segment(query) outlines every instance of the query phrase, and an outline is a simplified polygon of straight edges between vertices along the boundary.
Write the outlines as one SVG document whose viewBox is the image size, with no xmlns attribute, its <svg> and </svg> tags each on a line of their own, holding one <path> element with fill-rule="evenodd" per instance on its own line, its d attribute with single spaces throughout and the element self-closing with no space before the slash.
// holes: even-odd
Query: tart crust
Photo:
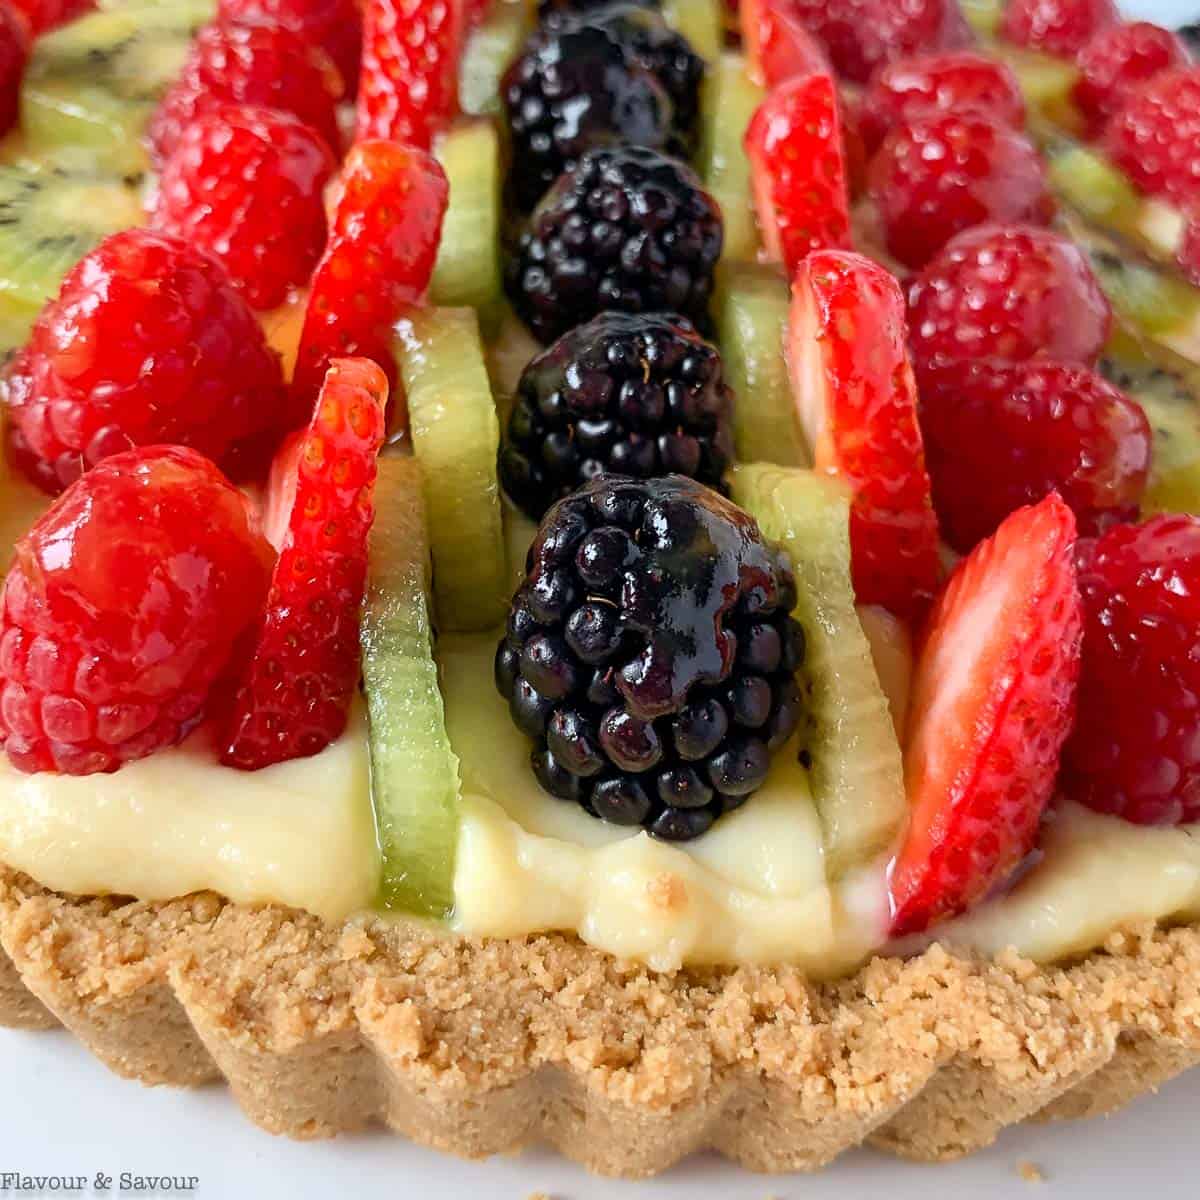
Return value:
<svg viewBox="0 0 1200 1200">
<path fill-rule="evenodd" d="M 379 1121 L 420 1143 L 474 1158 L 543 1140 L 596 1172 L 633 1177 L 650 1176 L 694 1151 L 709 1147 L 756 1171 L 809 1171 L 862 1142 L 917 1160 L 950 1159 L 987 1146 L 1006 1125 L 1032 1118 L 1081 1117 L 1108 1112 L 1200 1061 L 1200 926 L 1166 930 L 1144 926 L 1114 933 L 1104 948 L 1071 965 L 1042 967 L 1010 954 L 990 963 L 934 947 L 912 960 L 875 959 L 850 979 L 816 985 L 789 967 L 662 973 L 614 959 L 564 935 L 478 941 L 370 918 L 333 926 L 298 910 L 237 906 L 209 893 L 158 903 L 67 897 L 0 867 L 0 1023 L 31 1029 L 63 1024 L 116 1073 L 150 1084 L 194 1085 L 224 1077 L 248 1116 L 269 1132 L 319 1138 Z"/>
</svg>

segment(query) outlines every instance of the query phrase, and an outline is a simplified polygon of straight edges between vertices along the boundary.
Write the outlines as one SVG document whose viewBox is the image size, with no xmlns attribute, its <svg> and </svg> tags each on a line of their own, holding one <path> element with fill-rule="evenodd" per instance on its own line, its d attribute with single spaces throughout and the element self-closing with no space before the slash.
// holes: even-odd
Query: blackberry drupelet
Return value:
<svg viewBox="0 0 1200 1200">
<path fill-rule="evenodd" d="M 732 393 L 724 383 L 720 353 L 684 319 L 673 314 L 633 315 L 609 311 L 572 330 L 532 360 L 522 374 L 499 461 L 500 479 L 511 499 L 536 521 L 554 502 L 604 471 L 642 478 L 676 473 L 717 488 L 732 457 L 731 413 Z"/>
<path fill-rule="evenodd" d="M 789 740 L 801 720 L 802 698 L 794 675 L 804 655 L 803 633 L 789 613 L 795 602 L 795 585 L 785 556 L 764 542 L 755 520 L 717 493 L 681 475 L 641 481 L 607 475 L 586 485 L 548 511 L 530 551 L 527 577 L 513 599 L 506 635 L 497 649 L 494 677 L 518 728 L 534 741 L 532 770 L 544 790 L 612 823 L 643 827 L 660 839 L 676 841 L 697 837 L 763 785 L 773 753 Z"/>
<path fill-rule="evenodd" d="M 512 160 L 507 182 L 510 203 L 522 214 L 530 211 L 560 174 L 586 150 L 599 145 L 633 144 L 681 151 L 685 144 L 676 136 L 673 106 L 666 87 L 612 28 L 587 21 L 586 14 L 573 21 L 556 20 L 536 30 L 501 79 L 501 94 L 510 134 Z"/>
<path fill-rule="evenodd" d="M 561 176 L 536 209 L 506 267 L 506 290 L 517 312 L 544 343 L 602 311 L 647 312 L 678 312 L 702 329 L 707 327 L 707 307 L 724 236 L 720 209 L 688 165 L 642 146 L 592 149 Z"/>
</svg>

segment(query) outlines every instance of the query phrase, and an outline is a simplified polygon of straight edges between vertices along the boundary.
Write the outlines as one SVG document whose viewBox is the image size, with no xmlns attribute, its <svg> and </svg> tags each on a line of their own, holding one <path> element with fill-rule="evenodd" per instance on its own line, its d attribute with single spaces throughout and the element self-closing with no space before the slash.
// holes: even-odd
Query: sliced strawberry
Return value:
<svg viewBox="0 0 1200 1200">
<path fill-rule="evenodd" d="M 966 909 L 1008 878 L 1034 846 L 1042 814 L 1052 794 L 1062 746 L 1073 722 L 1080 658 L 1082 610 L 1073 561 L 1075 525 L 1071 510 L 1053 493 L 1035 506 L 1018 510 L 959 564 L 932 612 L 915 670 L 905 751 L 905 775 L 911 818 L 906 840 L 893 866 L 890 883 L 894 935 L 914 933 Z"/>
<path fill-rule="evenodd" d="M 856 594 L 861 604 L 879 604 L 913 623 L 924 615 L 936 589 L 940 573 L 937 530 L 917 413 L 917 394 L 908 357 L 903 298 L 896 280 L 881 266 L 857 254 L 830 251 L 811 254 L 794 276 L 787 355 L 795 402 L 819 468 L 844 478 L 853 495 L 851 514 L 852 568 Z"/>
<path fill-rule="evenodd" d="M 758 108 L 746 131 L 745 144 L 750 161 L 760 229 L 769 256 L 782 261 L 791 275 L 810 252 L 821 249 L 848 247 L 851 243 L 846 167 L 835 83 L 827 73 L 792 78 L 775 89 Z"/>
<path fill-rule="evenodd" d="M 465 0 L 367 0 L 364 11 L 363 50 L 358 98 L 357 139 L 383 138 L 429 149 L 434 135 L 446 126 L 456 110 L 459 66 L 466 28 Z"/>
<path fill-rule="evenodd" d="M 313 276 L 295 370 L 295 390 L 302 403 L 311 403 L 333 357 L 366 356 L 381 364 L 394 382 L 395 368 L 391 347 L 391 330 L 403 306 L 422 299 L 434 268 L 448 196 L 448 183 L 440 165 L 424 151 L 390 142 L 375 141 L 358 143 L 347 157 L 342 175 L 342 193 L 336 207 L 325 252 Z"/>
<path fill-rule="evenodd" d="M 367 568 L 367 540 L 374 513 L 372 496 L 378 452 L 384 436 L 388 384 L 380 367 L 366 359 L 338 359 L 330 365 L 308 430 L 285 445 L 272 475 L 266 516 L 280 545 L 266 604 L 238 683 L 221 758 L 228 765 L 250 770 L 317 753 L 341 734 L 360 676 L 358 625 Z"/>
<path fill-rule="evenodd" d="M 770 88 L 795 77 L 819 73 L 832 74 L 832 69 L 824 49 L 800 22 L 792 9 L 782 0 L 742 0 L 739 16 L 740 26 L 751 76 L 759 84 Z"/>
<path fill-rule="evenodd" d="M 1192 283 L 1200 288 L 1200 203 L 1187 219 L 1184 232 L 1177 251 L 1177 262 L 1184 274 Z"/>
</svg>

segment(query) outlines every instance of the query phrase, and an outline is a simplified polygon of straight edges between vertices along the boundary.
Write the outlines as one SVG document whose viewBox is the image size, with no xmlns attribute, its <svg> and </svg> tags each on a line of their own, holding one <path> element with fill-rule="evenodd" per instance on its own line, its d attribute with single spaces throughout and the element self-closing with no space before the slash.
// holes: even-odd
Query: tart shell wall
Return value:
<svg viewBox="0 0 1200 1200">
<path fill-rule="evenodd" d="M 418 927 L 367 920 L 333 926 L 294 909 L 245 907 L 206 893 L 164 903 L 72 898 L 47 891 L 20 874 L 1 871 L 0 887 L 0 1024 L 33 1029 L 63 1024 L 116 1073 L 150 1084 L 194 1085 L 224 1077 L 249 1118 L 273 1133 L 317 1138 L 379 1122 L 423 1144 L 474 1158 L 543 1140 L 594 1171 L 632 1177 L 654 1175 L 693 1151 L 711 1148 L 756 1171 L 815 1170 L 863 1141 L 905 1157 L 937 1161 L 986 1147 L 1005 1126 L 1028 1119 L 1090 1116 L 1111 1111 L 1200 1061 L 1200 927 L 1113 933 L 1105 949 L 1069 966 L 1041 967 L 1011 955 L 992 962 L 956 956 L 937 946 L 912 960 L 876 959 L 850 979 L 817 986 L 790 967 L 656 973 L 555 934 L 503 941 L 468 941 Z"/>
</svg>

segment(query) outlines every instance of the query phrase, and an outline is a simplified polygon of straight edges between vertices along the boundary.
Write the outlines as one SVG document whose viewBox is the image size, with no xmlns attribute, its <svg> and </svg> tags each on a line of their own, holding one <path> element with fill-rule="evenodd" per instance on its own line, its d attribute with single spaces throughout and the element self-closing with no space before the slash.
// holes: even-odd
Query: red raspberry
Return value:
<svg viewBox="0 0 1200 1200">
<path fill-rule="evenodd" d="M 1078 719 L 1065 751 L 1061 788 L 1066 795 L 1102 812 L 1113 813 L 1139 824 L 1176 824 L 1200 821 L 1200 643 L 1200 518 L 1164 514 L 1137 526 L 1117 526 L 1096 541 L 1080 544 L 1079 580 L 1086 615 Z"/>
<path fill-rule="evenodd" d="M 58 491 L 107 456 L 135 446 L 169 442 L 190 445 L 216 461 L 239 440 L 286 427 L 286 395 L 278 356 L 268 347 L 256 317 L 216 261 L 176 237 L 137 228 L 112 235 L 81 260 L 65 278 L 58 298 L 47 305 L 7 374 L 4 387 L 19 464 L 46 491 Z"/>
<path fill-rule="evenodd" d="M 9 4 L 0 0 L 0 135 L 8 132 L 17 122 L 19 111 L 20 89 L 29 49 L 29 33 L 25 21 L 16 9 Z"/>
<path fill-rule="evenodd" d="M 1042 223 L 1054 214 L 1041 156 L 1027 136 L 1002 123 L 975 113 L 949 113 L 918 118 L 898 126 L 888 134 L 869 168 L 868 190 L 878 213 L 888 250 L 905 266 L 921 267 L 955 234 L 989 221 L 1004 223 Z"/>
<path fill-rule="evenodd" d="M 358 142 L 348 155 L 342 173 L 342 193 L 334 215 L 326 251 L 315 272 L 297 355 L 294 391 L 305 404 L 312 403 L 333 357 L 366 356 L 382 365 L 394 381 L 393 327 L 402 307 L 423 298 L 434 268 L 448 196 L 448 182 L 439 164 L 426 152 L 389 141 Z"/>
<path fill-rule="evenodd" d="M 16 545 L 14 563 L 5 581 L 0 626 L 0 739 L 12 763 L 22 771 L 54 771 L 79 775 L 108 771 L 181 740 L 205 715 L 210 689 L 225 667 L 237 638 L 259 611 L 269 578 L 272 551 L 256 527 L 247 502 L 207 458 L 184 447 L 156 446 L 115 455 L 74 483 Z"/>
<path fill-rule="evenodd" d="M 1097 32 L 1118 22 L 1120 18 L 1114 0 L 1009 0 L 1004 12 L 1002 34 L 1009 42 L 1064 57 L 1073 58 Z"/>
<path fill-rule="evenodd" d="M 358 96 L 357 139 L 388 139 L 429 149 L 434 135 L 444 127 L 457 109 L 458 71 L 465 31 L 463 0 L 368 0 L 365 8 L 362 73 Z"/>
<path fill-rule="evenodd" d="M 1111 26 L 1102 30 L 1088 42 L 1076 59 L 1081 75 L 1072 92 L 1074 103 L 1084 117 L 1087 138 L 1093 139 L 1100 136 L 1111 117 L 1141 85 L 1165 71 L 1189 63 L 1189 55 L 1181 40 L 1169 30 L 1147 22 L 1135 22 Z"/>
<path fill-rule="evenodd" d="M 362 42 L 362 18 L 356 0 L 219 0 L 217 15 L 220 20 L 248 24 L 278 25 L 300 34 L 306 41 L 323 49 L 339 70 L 345 85 L 346 94 L 353 96 L 357 90 Z"/>
<path fill-rule="evenodd" d="M 148 137 L 157 162 L 166 159 L 186 127 L 200 115 L 227 104 L 245 104 L 277 109 L 291 113 L 317 130 L 335 152 L 342 143 L 335 110 L 343 94 L 343 84 L 336 67 L 322 49 L 305 41 L 302 35 L 282 27 L 217 21 L 198 32 L 181 73 L 160 103 L 149 125 Z"/>
<path fill-rule="evenodd" d="M 924 369 L 919 376 L 921 428 L 942 537 L 963 554 L 994 531 L 1011 512 L 1056 491 L 1073 511 L 1082 536 L 1092 535 L 1119 521 L 1135 519 L 1147 479 L 1151 450 L 1151 430 L 1140 405 L 1087 368 L 1035 360 L 1019 363 L 977 360 L 941 363 Z"/>
<path fill-rule="evenodd" d="M 1186 207 L 1200 196 L 1200 65 L 1162 73 L 1138 90 L 1112 118 L 1106 130 L 1104 145 L 1113 161 L 1126 172 L 1143 191 L 1169 198 Z"/>
<path fill-rule="evenodd" d="M 155 227 L 180 237 L 220 259 L 253 308 L 269 309 L 284 303 L 290 288 L 307 282 L 325 244 L 326 224 L 323 190 L 336 165 L 326 143 L 315 130 L 289 114 L 263 108 L 227 106 L 199 117 L 185 128 L 163 167 L 152 217 Z"/>
<path fill-rule="evenodd" d="M 1069 363 L 1093 364 L 1108 338 L 1112 320 L 1111 308 L 1082 250 L 1061 235 L 1040 228 L 990 225 L 967 231 L 952 239 L 910 285 L 908 298 L 910 339 L 918 366 L 939 357 L 948 359 L 993 357 L 1014 362 L 1037 356 Z"/>
<path fill-rule="evenodd" d="M 956 0 L 791 0 L 796 17 L 825 47 L 838 74 L 852 82 L 866 84 L 880 67 L 918 52 L 958 48 L 971 44 L 972 37 Z"/>
<path fill-rule="evenodd" d="M 11 0 L 13 7 L 23 15 L 32 34 L 37 35 L 46 32 L 90 11 L 96 7 L 94 0 Z"/>
<path fill-rule="evenodd" d="M 278 455 L 266 506 L 281 515 L 279 556 L 248 662 L 240 678 L 222 756 L 226 764 L 249 770 L 318 752 L 341 734 L 360 678 L 359 617 L 366 580 L 368 536 L 374 516 L 372 496 L 378 452 L 385 434 L 386 378 L 377 365 L 365 359 L 339 359 L 330 364 L 309 428 Z"/>
<path fill-rule="evenodd" d="M 1198 204 L 1188 217 L 1183 236 L 1177 252 L 1177 261 L 1184 275 L 1196 286 L 1200 288 L 1200 204 Z"/>
<path fill-rule="evenodd" d="M 1018 130 L 1024 128 L 1026 110 L 1018 82 L 1011 69 L 1004 63 L 970 50 L 961 50 L 938 54 L 924 54 L 892 63 L 876 75 L 862 101 L 861 130 L 869 152 L 875 151 L 889 130 L 908 121 L 941 113 L 977 113 Z"/>
</svg>

